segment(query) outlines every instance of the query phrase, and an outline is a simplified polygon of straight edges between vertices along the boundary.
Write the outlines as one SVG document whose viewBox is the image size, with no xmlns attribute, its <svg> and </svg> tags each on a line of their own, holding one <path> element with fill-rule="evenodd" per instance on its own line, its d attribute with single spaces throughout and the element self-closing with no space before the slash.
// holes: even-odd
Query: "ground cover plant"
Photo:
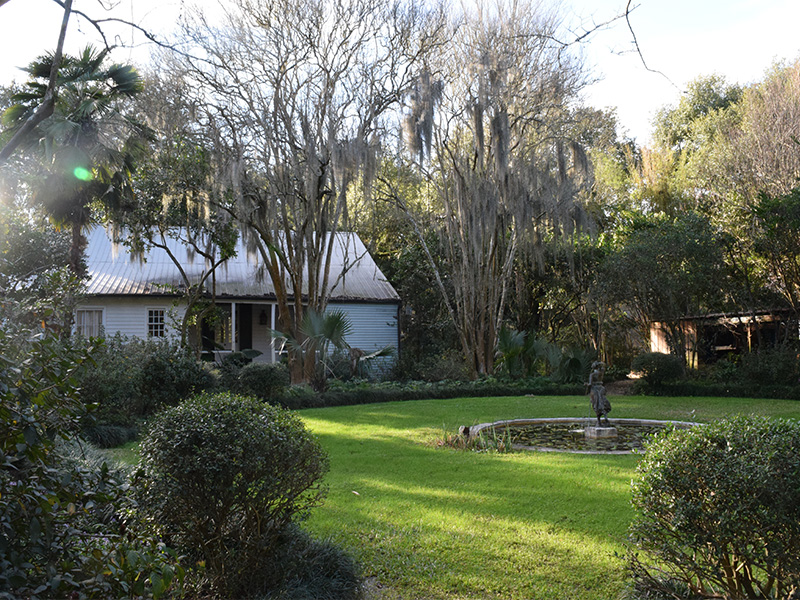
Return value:
<svg viewBox="0 0 800 600">
<path fill-rule="evenodd" d="M 504 418 L 572 416 L 591 417 L 591 409 L 585 396 L 468 398 L 341 407 L 300 411 L 303 418 L 329 455 L 331 470 L 326 479 L 330 489 L 326 504 L 315 511 L 306 525 L 313 534 L 331 537 L 336 543 L 354 552 L 376 597 L 388 599 L 570 599 L 607 600 L 628 593 L 630 582 L 623 558 L 629 525 L 634 516 L 631 501 L 631 484 L 640 456 L 594 456 L 542 453 L 477 453 L 437 447 L 434 440 L 460 426 Z M 800 419 L 800 404 L 791 401 L 718 398 L 611 397 L 615 417 L 709 421 L 738 413 Z"/>
</svg>

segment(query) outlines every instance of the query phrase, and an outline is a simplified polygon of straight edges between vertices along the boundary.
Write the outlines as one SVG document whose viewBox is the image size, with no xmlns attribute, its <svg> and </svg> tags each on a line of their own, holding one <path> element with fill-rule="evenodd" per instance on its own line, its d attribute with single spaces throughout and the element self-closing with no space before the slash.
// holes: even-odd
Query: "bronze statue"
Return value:
<svg viewBox="0 0 800 600">
<path fill-rule="evenodd" d="M 607 415 L 611 410 L 611 406 L 609 401 L 606 396 L 606 390 L 603 384 L 603 380 L 605 368 L 604 362 L 597 361 L 592 364 L 592 368 L 587 385 L 589 389 L 590 399 L 592 407 L 597 417 L 597 427 L 610 426 Z M 605 422 L 601 423 L 601 418 Z"/>
</svg>

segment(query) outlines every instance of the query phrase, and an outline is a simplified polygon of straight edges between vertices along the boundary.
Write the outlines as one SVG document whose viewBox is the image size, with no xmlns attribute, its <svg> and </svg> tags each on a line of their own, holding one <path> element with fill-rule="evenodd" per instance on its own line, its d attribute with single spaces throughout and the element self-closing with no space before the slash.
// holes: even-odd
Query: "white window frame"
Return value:
<svg viewBox="0 0 800 600">
<path fill-rule="evenodd" d="M 86 338 L 103 337 L 105 328 L 105 311 L 104 307 L 94 306 L 84 306 L 75 309 L 74 322 L 74 331 L 76 335 Z M 85 317 L 87 313 L 99 314 L 99 322 L 94 320 L 88 324 L 91 330 L 87 333 L 87 324 Z M 97 331 L 93 331 L 96 325 Z"/>
<path fill-rule="evenodd" d="M 163 338 L 167 336 L 167 327 L 166 325 L 167 309 L 163 307 L 147 307 L 146 328 L 147 338 Z M 160 313 L 160 321 L 153 320 L 154 314 L 156 313 Z"/>
</svg>

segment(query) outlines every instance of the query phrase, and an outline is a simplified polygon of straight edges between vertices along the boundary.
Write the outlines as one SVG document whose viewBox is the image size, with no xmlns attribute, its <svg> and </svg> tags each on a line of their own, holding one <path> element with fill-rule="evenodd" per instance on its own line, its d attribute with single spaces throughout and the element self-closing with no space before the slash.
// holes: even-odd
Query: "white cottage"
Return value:
<svg viewBox="0 0 800 600">
<path fill-rule="evenodd" d="M 75 316 L 76 331 L 85 337 L 116 333 L 142 338 L 174 335 L 186 306 L 180 305 L 180 296 L 176 291 L 184 284 L 178 269 L 163 248 L 152 248 L 141 261 L 130 256 L 123 247 L 114 245 L 104 228 L 95 228 L 87 234 L 88 300 L 77 308 Z M 338 233 L 334 242 L 330 281 L 333 286 L 328 310 L 341 310 L 353 324 L 347 342 L 369 354 L 388 346 L 399 347 L 399 318 L 400 297 L 377 266 L 356 233 Z M 214 278 L 217 304 L 225 316 L 214 331 L 206 327 L 203 332 L 204 346 L 209 350 L 213 347 L 218 357 L 230 352 L 252 348 L 262 353 L 255 361 L 273 362 L 278 359 L 279 348 L 268 332 L 277 327 L 277 311 L 274 288 L 268 276 L 259 277 L 259 257 L 247 251 L 240 239 L 236 255 L 217 269 Z M 207 267 L 202 256 L 192 253 L 178 240 L 169 240 L 168 246 L 191 281 L 199 281 Z M 210 296 L 212 282 L 210 278 L 205 285 Z"/>
</svg>

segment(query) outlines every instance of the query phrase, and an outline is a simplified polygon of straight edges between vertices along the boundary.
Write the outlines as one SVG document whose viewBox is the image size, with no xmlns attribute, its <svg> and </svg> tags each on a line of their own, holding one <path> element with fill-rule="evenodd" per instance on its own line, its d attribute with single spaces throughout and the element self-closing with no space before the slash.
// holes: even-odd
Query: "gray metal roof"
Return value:
<svg viewBox="0 0 800 600">
<path fill-rule="evenodd" d="M 94 228 L 87 233 L 88 244 L 86 255 L 89 276 L 88 293 L 92 295 L 174 295 L 184 284 L 177 268 L 166 252 L 159 248 L 151 248 L 141 260 L 133 258 L 122 245 L 114 244 L 104 228 Z M 375 263 L 356 233 L 337 233 L 334 241 L 329 282 L 334 285 L 331 301 L 358 301 L 399 302 L 399 296 Z M 268 275 L 260 276 L 259 255 L 248 252 L 241 238 L 237 244 L 237 254 L 217 269 L 215 285 L 217 297 L 240 298 L 275 298 L 274 287 Z M 167 243 L 170 250 L 180 261 L 183 268 L 192 283 L 199 281 L 207 267 L 202 256 L 191 253 L 182 242 L 170 238 Z M 210 277 L 205 286 L 210 291 L 211 281 Z M 349 266 L 341 277 L 344 265 Z"/>
</svg>

